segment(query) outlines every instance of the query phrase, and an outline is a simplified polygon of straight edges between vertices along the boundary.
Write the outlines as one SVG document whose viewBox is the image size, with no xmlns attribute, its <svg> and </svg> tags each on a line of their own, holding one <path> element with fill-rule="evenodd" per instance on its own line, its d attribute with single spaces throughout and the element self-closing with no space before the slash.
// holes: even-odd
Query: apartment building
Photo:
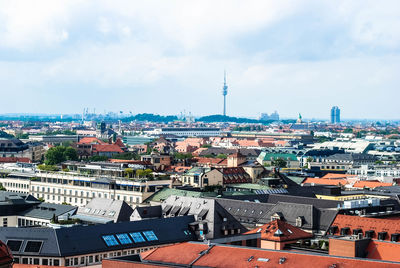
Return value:
<svg viewBox="0 0 400 268">
<path fill-rule="evenodd" d="M 145 199 L 159 189 L 167 187 L 172 188 L 172 180 L 155 180 L 151 181 L 119 179 L 103 177 L 89 177 L 78 174 L 56 173 L 38 171 L 30 173 L 12 173 L 5 177 L 0 179 L 0 183 L 9 191 L 30 194 L 37 198 L 43 199 L 47 202 L 51 203 L 60 204 L 67 203 L 74 206 L 83 206 L 90 202 L 93 198 L 105 198 L 125 201 L 130 205 L 140 204 Z"/>
</svg>

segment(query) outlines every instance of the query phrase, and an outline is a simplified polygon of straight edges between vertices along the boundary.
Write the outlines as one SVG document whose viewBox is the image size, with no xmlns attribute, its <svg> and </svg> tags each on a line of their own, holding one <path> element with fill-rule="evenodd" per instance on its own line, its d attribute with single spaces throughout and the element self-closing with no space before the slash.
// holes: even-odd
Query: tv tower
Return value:
<svg viewBox="0 0 400 268">
<path fill-rule="evenodd" d="M 224 69 L 224 85 L 222 90 L 222 94 L 224 98 L 223 113 L 224 116 L 226 116 L 226 98 L 228 87 L 226 83 L 226 72 Z"/>
</svg>

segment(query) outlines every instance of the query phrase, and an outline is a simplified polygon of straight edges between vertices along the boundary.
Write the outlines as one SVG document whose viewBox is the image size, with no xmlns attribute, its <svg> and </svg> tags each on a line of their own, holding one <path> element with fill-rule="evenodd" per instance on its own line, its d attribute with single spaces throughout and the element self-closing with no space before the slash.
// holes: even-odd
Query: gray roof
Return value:
<svg viewBox="0 0 400 268">
<path fill-rule="evenodd" d="M 142 219 L 151 218 L 161 217 L 162 214 L 161 205 L 156 205 L 158 206 L 149 206 L 143 207 L 137 206 L 135 209 L 138 213 Z"/>
<path fill-rule="evenodd" d="M 108 221 L 110 220 L 115 222 L 124 221 L 129 221 L 129 217 L 132 215 L 133 210 L 125 201 L 102 198 L 93 198 L 86 206 L 78 208 L 77 214 L 75 218 L 79 218 L 83 220 L 87 219 L 88 220 L 92 218 L 100 218 Z M 86 217 L 80 217 L 81 215 Z"/>
<path fill-rule="evenodd" d="M 271 221 L 271 217 L 276 213 L 280 213 L 283 217 L 284 220 L 293 225 L 296 225 L 296 221 L 297 217 L 304 217 L 304 224 L 301 228 L 309 230 L 321 231 L 326 231 L 338 212 L 337 208 L 318 208 L 312 204 L 307 204 L 284 202 L 279 201 L 275 204 L 271 203 L 260 203 L 227 199 L 217 199 L 216 201 L 228 212 L 244 225 L 248 228 L 254 228 L 258 225 L 267 223 Z"/>
<path fill-rule="evenodd" d="M 275 205 L 266 203 L 259 203 L 246 201 L 226 199 L 217 199 L 218 204 L 220 205 L 229 213 L 245 226 L 250 229 L 255 228 L 255 225 L 260 224 L 264 224 L 270 221 L 270 218 L 266 218 L 267 213 Z"/>
<path fill-rule="evenodd" d="M 376 157 L 372 155 L 368 154 L 357 153 L 353 154 L 347 153 L 339 153 L 327 157 L 326 159 L 328 160 L 343 161 L 350 161 L 348 162 L 355 161 L 375 161 L 376 159 Z"/>
<path fill-rule="evenodd" d="M 269 194 L 267 197 L 267 203 L 271 203 L 275 204 L 279 202 L 285 202 L 301 204 L 307 204 L 312 205 L 318 208 L 337 208 L 339 204 L 343 204 L 343 201 L 327 200 L 308 197 L 297 196 L 278 194 Z"/>
<path fill-rule="evenodd" d="M 176 196 L 169 196 L 161 205 L 164 217 L 175 217 L 184 213 L 187 215 L 194 215 L 196 220 L 197 221 L 206 222 L 208 227 L 209 232 L 205 235 L 207 239 L 214 238 L 222 237 L 222 228 L 229 227 L 228 229 L 241 229 L 242 233 L 247 229 L 241 224 L 215 200 L 217 199 Z M 174 209 L 176 215 L 170 214 Z M 226 221 L 222 220 L 226 217 Z"/>
<path fill-rule="evenodd" d="M 21 216 L 36 218 L 40 219 L 51 220 L 54 214 L 57 218 L 58 217 L 65 214 L 69 214 L 71 217 L 76 211 L 77 207 L 72 206 L 68 205 L 53 204 L 49 203 L 42 203 L 40 204 L 35 206 L 27 210 L 20 213 L 18 214 Z"/>
<path fill-rule="evenodd" d="M 197 240 L 196 236 L 191 232 L 189 232 L 189 224 L 195 220 L 193 216 L 182 217 L 159 219 L 154 219 L 143 221 L 126 222 L 85 226 L 76 226 L 68 228 L 53 229 L 51 228 L 26 228 L 4 227 L 0 233 L 0 240 L 6 242 L 11 239 L 24 241 L 20 251 L 12 253 L 15 255 L 61 256 L 71 256 L 115 250 L 166 244 Z M 152 241 L 146 241 L 139 243 L 133 243 L 125 245 L 107 246 L 102 236 L 107 235 L 113 235 L 123 233 L 150 231 L 151 229 L 159 240 Z M 43 245 L 39 253 L 27 253 L 23 252 L 24 246 L 28 240 L 43 241 Z"/>
<path fill-rule="evenodd" d="M 11 192 L 7 191 L 0 191 L 0 205 L 7 204 L 15 204 L 30 203 L 34 204 L 39 203 L 41 202 L 31 195 L 22 193 Z"/>
</svg>

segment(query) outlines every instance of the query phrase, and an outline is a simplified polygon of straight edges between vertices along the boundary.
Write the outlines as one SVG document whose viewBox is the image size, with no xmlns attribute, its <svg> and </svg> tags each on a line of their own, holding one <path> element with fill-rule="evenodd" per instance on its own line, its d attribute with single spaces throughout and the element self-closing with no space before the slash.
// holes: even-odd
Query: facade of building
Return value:
<svg viewBox="0 0 400 268">
<path fill-rule="evenodd" d="M 76 206 L 83 206 L 90 202 L 93 198 L 107 198 L 111 199 L 122 200 L 126 202 L 130 205 L 140 204 L 145 199 L 158 190 L 165 187 L 172 187 L 172 180 L 135 181 L 124 179 L 97 178 L 80 175 L 57 173 L 37 172 L 35 173 L 13 173 L 4 178 L 0 178 L 0 183 L 9 191 L 30 194 L 37 198 L 43 198 L 46 202 L 58 204 L 67 203 Z"/>
</svg>

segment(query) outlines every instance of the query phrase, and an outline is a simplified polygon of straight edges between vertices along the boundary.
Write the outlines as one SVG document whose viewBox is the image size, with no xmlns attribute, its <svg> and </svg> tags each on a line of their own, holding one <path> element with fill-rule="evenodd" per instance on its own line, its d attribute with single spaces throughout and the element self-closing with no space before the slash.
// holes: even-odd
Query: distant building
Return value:
<svg viewBox="0 0 400 268">
<path fill-rule="evenodd" d="M 149 135 L 160 136 L 165 136 L 172 135 L 180 137 L 207 137 L 220 136 L 221 134 L 220 129 L 218 128 L 210 128 L 205 127 L 201 128 L 158 128 L 154 129 L 146 130 L 144 132 Z"/>
<path fill-rule="evenodd" d="M 331 109 L 331 123 L 334 124 L 340 123 L 340 111 L 339 107 L 335 106 L 334 105 Z"/>
<path fill-rule="evenodd" d="M 260 119 L 261 120 L 267 121 L 270 120 L 278 121 L 279 119 L 279 115 L 276 110 L 275 112 L 274 110 L 274 112 L 270 114 L 270 115 L 266 113 L 262 113 Z"/>
</svg>

